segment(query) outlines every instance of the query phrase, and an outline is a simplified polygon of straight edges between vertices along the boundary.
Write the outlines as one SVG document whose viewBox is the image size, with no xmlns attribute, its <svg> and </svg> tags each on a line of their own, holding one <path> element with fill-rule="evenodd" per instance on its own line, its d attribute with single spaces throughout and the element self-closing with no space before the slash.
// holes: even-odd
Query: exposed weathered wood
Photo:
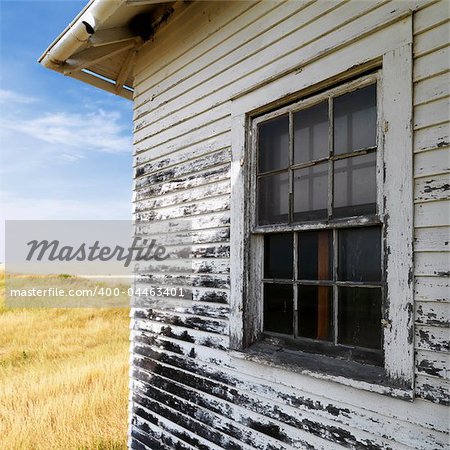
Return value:
<svg viewBox="0 0 450 450">
<path fill-rule="evenodd" d="M 415 305 L 415 318 L 416 322 L 421 324 L 428 325 L 438 326 L 443 327 L 450 327 L 450 303 L 438 302 L 419 302 L 417 301 Z"/>
<path fill-rule="evenodd" d="M 450 199 L 450 173 L 445 173 L 443 174 L 435 175 L 428 177 L 423 177 L 416 179 L 414 188 L 415 188 L 414 202 L 421 202 Z"/>
<path fill-rule="evenodd" d="M 450 352 L 450 337 L 448 331 L 448 327 L 436 327 L 432 326 L 416 325 L 415 329 L 416 341 L 416 347 L 419 349 L 430 350 L 440 352 Z"/>
<path fill-rule="evenodd" d="M 134 200 L 137 202 L 144 199 L 181 191 L 203 185 L 220 181 L 229 178 L 230 172 L 230 165 L 228 161 L 218 166 L 183 176 L 179 176 L 174 180 L 169 180 L 158 183 L 152 184 L 134 192 Z"/>
<path fill-rule="evenodd" d="M 228 210 L 230 204 L 228 195 L 223 195 L 217 197 L 195 202 L 192 202 L 178 206 L 173 206 L 135 214 L 135 219 L 139 221 L 152 222 L 187 217 L 203 214 L 208 214 Z"/>
<path fill-rule="evenodd" d="M 134 209 L 134 213 L 145 212 L 143 211 L 169 206 L 186 203 L 199 198 L 207 198 L 219 196 L 230 193 L 230 183 L 228 179 L 224 181 L 191 189 L 184 189 L 174 194 L 160 195 L 156 198 L 149 200 L 142 200 L 137 203 Z"/>
<path fill-rule="evenodd" d="M 414 378 L 413 355 L 413 263 L 412 239 L 413 235 L 412 174 L 412 88 L 409 82 L 412 76 L 411 44 L 385 54 L 383 61 L 383 120 L 387 127 L 384 136 L 384 167 L 385 173 L 384 198 L 384 208 L 386 231 L 385 251 L 388 255 L 386 259 L 387 303 L 388 319 L 391 326 L 384 329 L 385 349 L 385 365 L 392 377 L 399 377 L 412 387 Z M 402 171 L 398 172 L 398 167 L 402 167 Z"/>
<path fill-rule="evenodd" d="M 147 319 L 132 319 L 132 329 L 137 330 L 144 331 L 165 336 L 176 340 L 179 346 L 179 342 L 187 342 L 209 347 L 221 349 L 223 350 L 227 348 L 229 343 L 227 336 L 219 335 L 199 330 L 193 329 L 188 330 L 183 327 L 180 327 L 176 325 L 166 325 L 162 323 L 154 322 Z"/>
<path fill-rule="evenodd" d="M 228 146 L 230 141 L 228 136 L 229 132 L 225 132 L 219 135 L 209 137 L 202 141 L 196 142 L 191 146 L 186 147 L 184 146 L 177 151 L 166 153 L 168 151 L 164 148 L 160 148 L 159 152 L 154 149 L 151 152 L 147 152 L 136 155 L 134 163 L 135 166 L 140 166 L 143 173 L 149 173 L 176 165 L 180 163 L 222 149 Z"/>
<path fill-rule="evenodd" d="M 440 379 L 433 377 L 429 377 L 425 376 L 421 375 L 417 375 L 416 382 L 416 387 L 417 393 L 420 397 L 446 406 L 450 406 L 450 382 L 447 380 Z"/>
<path fill-rule="evenodd" d="M 229 307 L 225 305 L 203 302 L 196 302 L 192 300 L 186 300 L 182 298 L 158 297 L 146 296 L 135 300 L 135 309 L 142 304 L 142 308 L 148 308 L 175 314 L 176 316 L 178 314 L 200 316 L 221 319 L 228 319 L 229 311 Z"/>
<path fill-rule="evenodd" d="M 238 377 L 234 377 L 224 372 L 191 359 L 187 360 L 177 356 L 146 349 L 144 358 L 136 358 L 137 366 L 146 370 L 151 369 L 155 373 L 202 391 L 225 400 L 229 400 L 238 406 L 257 413 L 261 413 L 276 420 L 290 424 L 301 430 L 307 423 L 309 431 L 315 434 L 314 429 L 322 429 L 320 436 L 327 436 L 328 432 L 326 425 L 327 421 L 324 417 L 318 423 L 308 411 L 333 419 L 337 418 L 345 423 L 355 424 L 354 420 L 358 417 L 347 405 L 339 407 L 322 405 L 321 400 L 317 401 L 308 400 L 294 393 L 290 396 L 285 396 L 278 392 L 275 384 L 272 393 L 284 402 L 289 401 L 289 406 L 285 404 L 283 409 L 273 407 L 273 403 L 265 401 L 263 397 L 240 390 L 245 387 L 255 390 L 259 388 L 249 380 Z M 435 445 L 439 448 L 445 448 L 439 444 L 439 436 L 422 434 L 422 443 L 406 435 L 398 436 L 401 441 L 404 437 L 409 443 L 416 442 L 417 448 L 424 448 L 428 445 Z M 370 428 L 381 426 L 385 431 L 381 434 L 386 435 L 390 421 L 384 422 L 373 418 L 365 424 Z M 344 438 L 338 427 L 334 429 L 337 433 L 335 439 L 355 439 L 351 432 Z M 259 392 L 268 394 L 272 388 L 266 387 Z M 394 420 L 392 432 L 397 433 Z M 234 388 L 225 388 L 224 382 Z M 218 381 L 223 388 L 216 388 Z M 152 359 L 147 362 L 145 358 Z M 252 413 L 247 412 L 247 416 Z"/>
<path fill-rule="evenodd" d="M 448 354 L 430 351 L 422 350 L 418 350 L 416 357 L 416 372 L 423 375 L 437 377 L 446 379 L 450 381 L 450 355 Z"/>
</svg>

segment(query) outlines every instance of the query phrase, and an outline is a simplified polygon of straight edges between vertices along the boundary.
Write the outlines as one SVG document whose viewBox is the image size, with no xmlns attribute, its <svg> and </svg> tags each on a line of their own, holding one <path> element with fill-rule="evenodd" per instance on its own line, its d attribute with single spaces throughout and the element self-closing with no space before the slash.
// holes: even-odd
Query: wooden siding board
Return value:
<svg viewBox="0 0 450 450">
<path fill-rule="evenodd" d="M 441 23 L 447 21 L 450 17 L 450 6 L 446 0 L 440 0 L 436 2 L 430 2 L 432 3 L 414 14 L 414 34 L 416 35 L 420 33 L 423 33 L 430 29 L 434 28 Z"/>
<path fill-rule="evenodd" d="M 174 194 L 159 195 L 155 198 L 142 200 L 134 206 L 134 212 L 137 213 L 158 208 L 169 206 L 173 206 L 189 202 L 196 198 L 207 198 L 221 196 L 230 193 L 230 185 L 229 180 L 225 179 L 225 181 L 220 181 L 204 186 L 189 189 L 185 189 Z"/>
<path fill-rule="evenodd" d="M 414 112 L 414 129 L 416 130 L 430 126 L 434 126 L 438 124 L 447 122 L 449 118 L 448 113 L 450 109 L 450 97 L 446 97 L 432 102 L 423 104 L 415 107 Z"/>
<path fill-rule="evenodd" d="M 155 86 L 162 80 L 172 76 L 173 72 L 167 71 L 174 64 L 178 64 L 177 69 L 182 70 L 185 61 L 191 61 L 200 57 L 204 47 L 211 40 L 218 39 L 214 46 L 222 44 L 224 30 L 228 30 L 239 17 L 254 6 L 250 3 L 246 5 L 242 3 L 233 5 L 226 1 L 210 3 L 202 2 L 194 3 L 189 12 L 187 20 L 183 19 L 179 25 L 174 24 L 170 32 L 155 37 L 155 44 L 144 46 L 140 61 L 135 72 L 136 87 L 152 73 Z M 196 46 L 199 53 L 195 54 L 187 53 Z M 166 47 L 171 47 L 174 52 L 167 52 Z M 255 6 L 261 7 L 261 3 Z"/>
<path fill-rule="evenodd" d="M 413 49 L 415 58 L 438 50 L 448 45 L 450 40 L 450 21 L 448 20 L 440 24 L 438 24 L 434 27 L 430 28 L 428 32 L 420 34 L 415 36 Z"/>
<path fill-rule="evenodd" d="M 188 410 L 190 415 L 198 419 L 239 440 L 244 443 L 243 448 L 264 449 L 270 448 L 274 450 L 284 448 L 291 448 L 272 438 L 263 436 L 255 430 L 242 424 L 245 420 L 245 411 L 236 414 L 237 408 L 233 410 L 234 414 L 227 414 L 226 411 L 230 411 L 228 403 L 204 392 L 189 388 L 177 382 L 152 373 L 151 375 L 147 372 L 138 368 L 134 368 L 133 373 L 134 379 L 143 381 L 135 381 L 135 383 L 140 383 L 147 396 L 153 396 L 153 393 L 164 392 L 172 399 L 181 400 L 187 408 L 183 407 L 183 410 Z"/>
<path fill-rule="evenodd" d="M 216 38 L 226 42 L 227 46 L 215 45 L 213 40 L 208 47 L 193 48 L 185 57 L 191 67 L 184 65 L 183 71 L 177 70 L 169 78 L 165 77 L 155 88 L 156 97 L 162 94 L 182 89 L 186 90 L 198 85 L 195 81 L 199 79 L 199 73 L 206 70 L 210 74 L 216 72 L 217 75 L 224 71 L 230 64 L 234 64 L 247 55 L 264 48 L 268 44 L 265 42 L 276 41 L 284 36 L 280 31 L 286 25 L 288 20 L 296 22 L 295 29 L 303 23 L 307 24 L 335 6 L 330 2 L 325 2 L 321 5 L 310 2 L 300 2 L 287 2 L 277 5 L 273 2 L 260 2 L 257 6 L 260 15 L 255 16 L 255 10 L 250 11 L 252 18 L 250 22 L 247 15 L 240 16 Z M 158 105 L 153 104 L 145 109 L 141 108 L 140 103 L 146 100 L 148 96 L 144 95 L 136 102 L 135 118 L 139 118 L 142 114 L 146 115 Z M 154 83 L 154 74 L 146 74 L 151 76 L 144 84 Z M 143 87 L 138 85 L 137 91 L 138 96 L 147 86 Z M 158 99 L 158 103 L 163 103 L 163 99 Z M 192 68 L 192 61 L 197 62 Z M 241 26 L 246 22 L 246 27 Z M 193 78 L 191 83 L 188 79 Z M 219 61 L 223 61 L 222 66 Z M 303 11 L 306 4 L 307 8 Z"/>
<path fill-rule="evenodd" d="M 416 373 L 428 376 L 436 377 L 445 379 L 450 381 L 450 354 L 424 350 L 418 350 L 416 357 Z"/>
<path fill-rule="evenodd" d="M 136 203 L 148 198 L 153 198 L 181 191 L 222 181 L 229 178 L 230 174 L 230 166 L 228 160 L 226 162 L 208 169 L 202 170 L 193 174 L 188 174 L 183 176 L 179 176 L 175 179 L 171 179 L 159 183 L 155 183 L 135 191 L 134 196 L 134 201 Z"/>
<path fill-rule="evenodd" d="M 427 251 L 433 251 L 446 252 L 450 251 L 450 227 L 430 227 L 428 228 L 416 228 L 415 232 L 414 243 L 414 249 L 416 252 Z"/>
<path fill-rule="evenodd" d="M 440 201 L 424 203 L 419 203 L 415 205 L 415 211 L 414 215 L 415 221 L 415 228 L 427 227 L 448 226 L 450 225 L 450 216 L 448 213 L 450 206 L 450 201 L 446 200 L 447 201 Z"/>
<path fill-rule="evenodd" d="M 415 284 L 415 295 L 416 301 L 423 301 L 450 302 L 450 279 L 447 277 L 429 277 L 426 276 L 422 277 L 416 277 Z"/>
<path fill-rule="evenodd" d="M 449 68 L 448 63 L 450 56 L 450 47 L 448 46 L 446 47 L 428 54 L 416 59 L 414 66 L 414 76 L 413 81 L 416 82 L 435 76 L 439 74 L 447 72 Z"/>
<path fill-rule="evenodd" d="M 186 385 L 217 396 L 256 413 L 264 413 L 264 415 L 277 421 L 284 421 L 302 429 L 306 426 L 313 427 L 311 431 L 318 427 L 324 429 L 327 423 L 323 417 L 319 423 L 314 423 L 313 416 L 309 416 L 303 408 L 297 409 L 301 403 L 300 393 L 291 397 L 293 404 L 297 407 L 287 406 L 285 396 L 284 405 L 277 407 L 272 401 L 268 403 L 254 393 L 250 397 L 242 388 L 249 385 L 253 393 L 257 388 L 257 384 L 248 381 L 240 380 L 241 375 L 235 373 L 233 379 L 231 374 L 213 368 L 207 365 L 198 363 L 198 361 L 181 359 L 166 352 L 157 355 L 153 352 L 151 359 L 152 370 L 161 376 L 181 382 Z M 361 439 L 361 433 L 353 428 L 357 423 L 359 428 L 364 425 L 371 431 L 380 427 L 380 432 L 384 437 L 389 436 L 390 422 L 384 418 L 369 418 L 365 424 L 349 419 L 349 417 L 358 418 L 354 415 L 353 408 L 345 405 L 337 405 L 320 408 L 320 403 L 314 402 L 306 402 L 313 414 L 322 411 L 333 420 L 333 416 L 350 423 L 352 431 L 350 435 L 344 433 L 345 438 L 340 444 L 345 446 L 354 439 Z M 399 436 L 398 429 L 399 424 L 393 421 L 393 436 L 397 433 L 397 437 L 392 439 L 404 439 L 416 448 L 443 448 L 443 435 L 425 432 L 419 436 L 406 432 Z M 343 439 L 343 434 L 338 431 L 343 426 L 339 426 L 334 430 L 337 432 L 336 439 Z M 148 350 L 144 356 L 144 360 L 150 356 L 152 352 Z M 217 382 L 221 383 L 222 388 L 216 387 Z M 267 387 L 259 393 L 267 393 Z M 283 395 L 278 394 L 278 400 L 282 399 Z M 137 364 L 141 366 L 142 356 Z M 234 388 L 225 388 L 226 384 Z M 374 440 L 371 445 L 378 445 Z M 397 448 L 403 447 L 399 443 Z M 275 384 L 274 393 L 277 388 Z"/>
<path fill-rule="evenodd" d="M 288 393 L 280 386 L 271 388 L 267 385 L 261 385 L 258 389 L 256 379 L 249 389 L 261 396 L 277 402 L 284 403 L 283 410 L 295 416 L 297 413 L 292 411 L 291 406 L 299 410 L 301 415 L 306 411 L 327 419 L 336 421 L 354 428 L 358 428 L 379 434 L 388 439 L 395 439 L 399 425 L 397 421 L 371 413 L 370 411 L 358 410 L 349 404 L 328 402 L 327 399 L 309 395 L 297 390 L 296 393 Z M 403 430 L 402 436 L 397 438 L 403 442 L 416 448 L 434 448 L 437 442 L 442 441 L 442 436 L 433 435 L 433 433 L 425 432 L 419 435 L 407 430 L 408 425 L 404 423 L 400 426 Z M 186 356 L 192 352 L 192 348 L 189 344 L 185 343 L 180 345 L 178 351 Z M 234 386 L 247 392 L 249 388 L 250 380 L 246 382 L 240 382 Z M 218 362 L 218 355 L 212 355 L 215 353 L 210 351 L 212 354 L 210 359 L 212 363 Z M 205 353 L 198 350 L 195 354 L 202 355 Z"/>
<path fill-rule="evenodd" d="M 239 34 L 234 36 L 231 45 L 232 51 L 227 51 L 224 55 L 224 47 L 215 48 L 212 54 L 206 54 L 202 61 L 194 60 L 196 65 L 189 69 L 185 69 L 190 76 L 181 73 L 182 79 L 176 79 L 172 89 L 167 85 L 167 91 L 163 91 L 164 83 L 161 87 L 161 91 L 150 109 L 145 110 L 146 114 L 151 113 L 153 109 L 158 109 L 158 114 L 168 113 L 171 107 L 170 102 L 177 101 L 177 108 L 189 106 L 194 99 L 201 99 L 205 93 L 210 94 L 209 85 L 219 88 L 222 79 L 226 79 L 226 86 L 238 78 L 239 74 L 246 73 L 246 66 L 241 71 L 239 64 L 242 66 L 250 63 L 249 58 L 256 53 L 263 54 L 267 46 L 274 45 L 283 38 L 288 38 L 289 34 L 285 32 L 289 27 L 296 29 L 302 28 L 321 17 L 325 12 L 334 10 L 337 6 L 331 2 L 316 2 L 303 10 L 304 2 L 290 2 L 291 9 L 300 9 L 300 13 L 293 16 L 288 16 L 283 8 L 279 18 L 275 15 L 265 16 L 262 21 L 256 21 Z M 270 35 L 270 41 L 263 39 L 263 33 Z M 216 96 L 216 98 L 229 99 L 230 95 Z M 290 43 L 285 44 L 283 52 L 291 47 Z M 178 104 L 177 98 L 186 99 Z M 144 119 L 145 124 L 149 123 L 149 119 Z M 201 86 L 207 81 L 209 86 Z M 203 91 L 199 98 L 198 91 Z M 215 78 L 219 78 L 216 85 Z"/>
<path fill-rule="evenodd" d="M 225 133 L 230 131 L 229 117 L 223 117 L 215 120 L 211 120 L 207 123 L 203 124 L 196 129 L 194 134 L 193 132 L 183 136 L 179 136 L 166 140 L 153 140 L 153 142 L 145 140 L 134 144 L 134 150 L 136 154 L 149 150 L 152 152 L 157 152 L 161 155 L 165 155 L 199 143 L 218 135 L 225 135 Z"/>
<path fill-rule="evenodd" d="M 450 199 L 450 173 L 445 173 L 436 175 L 428 177 L 423 177 L 415 180 L 415 190 L 414 201 L 418 203 L 440 200 L 446 200 Z"/>
<path fill-rule="evenodd" d="M 445 147 L 443 148 L 433 149 L 429 151 L 425 152 L 416 153 L 414 159 L 414 171 L 416 178 L 450 172 L 450 147 Z"/>
<path fill-rule="evenodd" d="M 193 77 L 188 79 L 189 83 L 189 89 L 186 93 L 170 91 L 171 99 L 161 99 L 162 104 L 161 108 L 169 108 L 171 101 L 175 101 L 178 105 L 189 106 L 185 114 L 190 115 L 199 112 L 193 110 L 190 103 L 195 101 L 194 109 L 201 98 L 206 94 L 210 99 L 205 102 L 211 107 L 211 102 L 218 104 L 234 96 L 244 83 L 249 81 L 243 79 L 242 73 L 254 83 L 258 79 L 268 79 L 280 65 L 283 58 L 289 61 L 306 61 L 319 52 L 328 48 L 331 39 L 337 47 L 347 41 L 351 42 L 354 39 L 348 39 L 348 34 L 358 36 L 373 28 L 373 24 L 388 19 L 402 9 L 396 4 L 398 8 L 393 10 L 391 6 L 370 2 L 358 2 L 358 3 L 338 5 L 340 14 L 341 26 L 337 26 L 335 16 L 326 13 L 313 21 L 300 17 L 296 19 L 297 23 L 306 20 L 296 33 L 290 33 L 285 38 L 281 39 L 286 33 L 283 26 L 279 26 L 280 39 L 272 43 L 264 52 L 260 52 L 257 59 L 259 66 L 255 67 L 255 59 L 250 57 L 256 50 L 243 47 L 238 50 L 242 52 L 242 59 L 232 60 L 226 66 L 224 61 L 219 61 L 220 67 L 228 67 L 223 71 L 218 73 L 209 66 L 210 76 L 199 72 L 197 85 Z M 308 40 L 312 30 L 321 27 L 323 39 L 317 38 Z M 328 4 L 330 14 L 337 7 L 337 3 L 318 2 L 321 8 Z M 183 85 L 178 85 L 177 89 L 181 89 Z M 158 102 L 153 106 L 157 108 Z M 304 10 L 309 11 L 310 7 Z M 209 107 L 205 106 L 204 111 Z M 331 30 L 330 34 L 326 33 Z"/>
<path fill-rule="evenodd" d="M 228 346 L 229 342 L 227 336 L 218 335 L 201 330 L 191 329 L 187 330 L 186 328 L 177 325 L 154 322 L 149 320 L 133 319 L 132 322 L 132 330 L 143 331 L 141 335 L 145 337 L 147 332 L 149 333 L 158 334 L 183 342 L 195 343 L 203 346 L 225 350 Z"/>
<path fill-rule="evenodd" d="M 449 96 L 450 94 L 450 72 L 447 71 L 441 74 L 416 83 L 414 89 L 414 104 L 417 105 L 426 103 Z"/>
<path fill-rule="evenodd" d="M 415 305 L 415 318 L 416 322 L 420 324 L 437 326 L 444 327 L 450 327 L 450 303 L 438 302 L 419 302 L 417 301 Z"/>
<path fill-rule="evenodd" d="M 416 348 L 419 349 L 435 351 L 440 352 L 450 352 L 450 337 L 448 331 L 448 327 L 437 327 L 425 325 L 421 325 L 417 324 L 415 328 L 416 328 Z"/>
<path fill-rule="evenodd" d="M 450 272 L 450 253 L 446 252 L 416 252 L 414 256 L 415 266 L 415 276 L 449 276 Z"/>
<path fill-rule="evenodd" d="M 435 125 L 431 127 L 424 129 L 415 131 L 414 136 L 415 145 L 414 146 L 414 151 L 417 152 L 427 151 L 442 148 L 447 148 L 450 144 L 450 122 L 447 121 L 446 123 Z"/>
<path fill-rule="evenodd" d="M 446 380 L 425 376 L 419 373 L 416 378 L 416 389 L 419 396 L 427 400 L 441 404 L 441 405 L 450 406 L 450 382 Z"/>
</svg>

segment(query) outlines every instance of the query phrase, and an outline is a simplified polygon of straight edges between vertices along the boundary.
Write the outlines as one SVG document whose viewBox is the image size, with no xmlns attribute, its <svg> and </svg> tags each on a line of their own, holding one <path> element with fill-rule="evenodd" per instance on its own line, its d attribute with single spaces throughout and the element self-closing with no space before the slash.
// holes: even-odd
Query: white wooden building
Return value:
<svg viewBox="0 0 450 450">
<path fill-rule="evenodd" d="M 132 308 L 129 448 L 136 449 L 431 449 L 449 449 L 449 191 L 449 144 L 450 4 L 447 0 L 361 1 L 217 1 L 93 0 L 40 58 L 41 64 L 134 101 L 134 218 L 169 225 L 172 218 L 191 217 L 190 230 L 173 235 L 193 241 L 191 256 L 197 261 L 192 274 L 166 273 L 162 278 L 148 274 L 147 280 L 166 286 L 184 286 L 191 296 L 186 299 L 155 299 L 152 308 Z"/>
</svg>

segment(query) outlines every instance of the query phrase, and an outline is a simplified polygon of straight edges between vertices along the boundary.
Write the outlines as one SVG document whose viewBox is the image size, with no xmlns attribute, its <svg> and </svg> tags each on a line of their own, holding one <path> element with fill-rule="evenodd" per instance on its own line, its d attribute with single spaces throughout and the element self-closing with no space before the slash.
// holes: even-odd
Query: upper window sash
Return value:
<svg viewBox="0 0 450 450">
<path fill-rule="evenodd" d="M 251 189 L 251 205 L 256 205 L 250 212 L 250 232 L 255 233 L 289 231 L 301 231 L 315 229 L 326 229 L 340 227 L 379 224 L 383 222 L 384 213 L 383 204 L 383 145 L 381 121 L 382 113 L 382 104 L 381 99 L 382 81 L 379 71 L 370 74 L 322 92 L 252 119 L 250 131 L 250 142 L 252 150 L 250 177 Z M 352 92 L 375 83 L 377 87 L 377 145 L 347 153 L 335 155 L 329 152 L 327 157 L 305 163 L 293 164 L 293 121 L 291 116 L 289 129 L 289 172 L 297 168 L 308 167 L 321 162 L 334 161 L 356 155 L 362 155 L 376 149 L 376 199 L 377 213 L 372 215 L 347 217 L 343 218 L 323 219 L 297 223 L 258 225 L 257 177 L 266 176 L 258 171 L 258 125 L 269 120 L 288 114 L 292 116 L 296 112 L 304 110 L 340 95 Z M 329 150 L 333 148 L 333 123 L 329 128 L 328 146 Z M 333 121 L 333 113 L 329 110 L 329 116 Z M 266 173 L 278 173 L 274 170 Z M 333 101 L 329 102 L 331 110 Z"/>
</svg>

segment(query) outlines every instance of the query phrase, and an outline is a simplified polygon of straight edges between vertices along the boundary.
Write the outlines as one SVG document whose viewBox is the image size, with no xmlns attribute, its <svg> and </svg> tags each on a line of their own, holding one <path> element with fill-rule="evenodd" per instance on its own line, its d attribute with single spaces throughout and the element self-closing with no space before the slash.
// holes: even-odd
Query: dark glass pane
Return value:
<svg viewBox="0 0 450 450">
<path fill-rule="evenodd" d="M 326 101 L 304 110 L 299 111 L 294 114 L 294 162 L 299 163 L 314 160 L 328 156 L 328 103 Z"/>
<path fill-rule="evenodd" d="M 370 154 L 338 160 L 334 164 L 334 192 L 333 217 L 348 217 L 360 215 L 372 214 L 376 214 L 376 153 L 370 153 Z"/>
<path fill-rule="evenodd" d="M 293 335 L 293 289 L 292 285 L 271 284 L 264 284 L 264 330 L 267 331 Z"/>
<path fill-rule="evenodd" d="M 338 271 L 338 279 L 342 281 L 373 282 L 377 282 L 381 281 L 381 227 L 369 227 L 365 228 L 344 229 L 339 231 L 339 245 L 338 252 L 339 256 Z"/>
<path fill-rule="evenodd" d="M 298 290 L 298 335 L 304 337 L 321 340 L 331 340 L 332 336 L 332 288 L 325 286 L 311 286 L 301 285 Z"/>
<path fill-rule="evenodd" d="M 258 128 L 259 141 L 259 173 L 280 169 L 287 168 L 289 164 L 289 121 L 288 114 L 284 116 L 261 123 Z"/>
<path fill-rule="evenodd" d="M 328 163 L 322 163 L 307 168 L 299 169 L 294 171 L 294 221 L 301 221 L 322 219 L 327 217 L 328 189 Z"/>
<path fill-rule="evenodd" d="M 264 277 L 266 278 L 293 279 L 293 233 L 278 233 L 276 234 L 266 235 L 264 241 Z"/>
<path fill-rule="evenodd" d="M 298 246 L 298 276 L 299 280 L 328 280 L 332 279 L 332 266 L 333 262 L 332 239 L 332 232 L 327 230 L 321 231 L 302 232 L 298 234 L 299 239 Z"/>
<path fill-rule="evenodd" d="M 375 288 L 362 288 L 344 287 L 339 289 L 338 322 L 338 343 L 347 345 L 377 349 L 381 349 L 381 289 Z"/>
<path fill-rule="evenodd" d="M 341 154 L 358 150 L 376 145 L 376 125 L 377 121 L 376 98 L 376 84 L 339 96 L 334 99 L 334 154 Z"/>
<path fill-rule="evenodd" d="M 289 180 L 287 171 L 275 175 L 265 176 L 258 179 L 258 223 L 262 225 L 288 222 L 289 208 Z"/>
</svg>

